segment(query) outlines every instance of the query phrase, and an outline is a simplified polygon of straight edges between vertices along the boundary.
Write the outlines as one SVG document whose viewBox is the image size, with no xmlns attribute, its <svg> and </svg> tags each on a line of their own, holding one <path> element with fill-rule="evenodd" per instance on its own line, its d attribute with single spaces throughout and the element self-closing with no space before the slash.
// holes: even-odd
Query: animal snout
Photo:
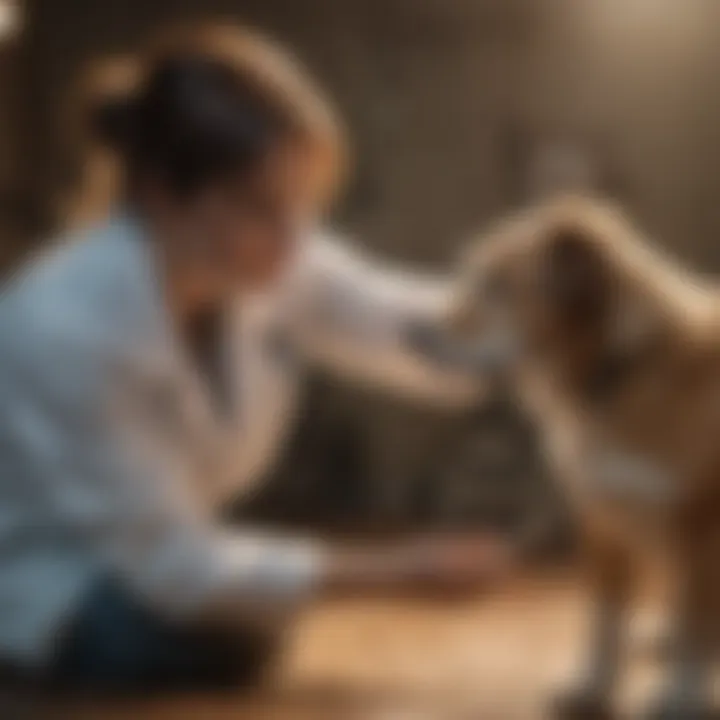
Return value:
<svg viewBox="0 0 720 720">
<path fill-rule="evenodd" d="M 448 362 L 452 355 L 452 350 L 455 345 L 451 332 L 442 323 L 426 320 L 417 320 L 409 323 L 407 329 L 407 339 L 410 346 L 421 355 L 430 360 L 444 363 Z"/>
<path fill-rule="evenodd" d="M 458 334 L 450 327 L 441 323 L 419 322 L 413 324 L 408 330 L 409 343 L 418 353 L 430 361 L 448 368 L 464 372 L 489 374 L 504 369 L 508 362 L 513 351 L 509 339 L 505 334 L 481 333 L 465 337 Z"/>
</svg>

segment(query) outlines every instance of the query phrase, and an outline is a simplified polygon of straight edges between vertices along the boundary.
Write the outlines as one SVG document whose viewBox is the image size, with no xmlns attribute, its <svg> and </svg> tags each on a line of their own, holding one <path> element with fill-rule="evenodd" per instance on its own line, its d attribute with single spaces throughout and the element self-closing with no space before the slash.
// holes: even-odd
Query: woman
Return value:
<svg viewBox="0 0 720 720">
<path fill-rule="evenodd" d="M 0 496 L 0 657 L 11 670 L 65 685 L 128 690 L 254 680 L 282 629 L 308 599 L 327 593 L 398 589 L 431 583 L 436 589 L 472 586 L 496 572 L 498 556 L 492 545 L 408 546 L 377 551 L 343 550 L 221 527 L 215 516 L 223 502 L 251 484 L 277 452 L 290 419 L 303 362 L 314 362 L 432 399 L 452 402 L 467 396 L 468 383 L 427 368 L 405 348 L 405 330 L 415 320 L 443 310 L 444 294 L 436 284 L 376 270 L 356 253 L 315 229 L 339 179 L 343 153 L 341 134 L 326 102 L 294 64 L 264 40 L 224 26 L 174 36 L 148 53 L 135 93 L 102 114 L 101 130 L 123 159 L 125 205 L 111 220 L 36 260 L 10 283 L 0 304 L 0 432 L 4 464 Z"/>
</svg>

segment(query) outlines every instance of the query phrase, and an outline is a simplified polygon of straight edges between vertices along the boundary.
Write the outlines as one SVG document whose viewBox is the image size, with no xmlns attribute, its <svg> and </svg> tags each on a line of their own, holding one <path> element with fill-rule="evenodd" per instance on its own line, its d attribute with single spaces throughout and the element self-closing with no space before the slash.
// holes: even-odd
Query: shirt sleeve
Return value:
<svg viewBox="0 0 720 720">
<path fill-rule="evenodd" d="M 329 235 L 318 235 L 311 240 L 303 283 L 296 303 L 302 314 L 301 337 L 306 356 L 330 370 L 355 380 L 369 382 L 401 395 L 441 404 L 462 407 L 477 402 L 482 395 L 483 387 L 479 379 L 453 369 L 441 367 L 415 352 L 409 341 L 412 324 L 437 320 L 445 313 L 451 301 L 450 280 L 399 269 L 370 258 L 349 244 Z"/>
<path fill-rule="evenodd" d="M 137 364 L 80 343 L 71 344 L 65 339 L 59 342 L 40 342 L 44 363 L 32 359 L 13 372 L 15 421 L 5 440 L 11 439 L 19 472 L 16 482 L 29 481 L 36 496 L 38 512 L 48 512 L 64 537 L 72 538 L 71 545 L 120 578 L 144 603 L 168 617 L 180 619 L 207 619 L 229 623 L 276 623 L 299 608 L 313 594 L 323 567 L 323 549 L 309 541 L 227 529 L 217 523 L 208 504 L 197 491 L 202 482 L 193 452 L 195 439 L 179 436 L 172 401 L 175 390 Z"/>
</svg>

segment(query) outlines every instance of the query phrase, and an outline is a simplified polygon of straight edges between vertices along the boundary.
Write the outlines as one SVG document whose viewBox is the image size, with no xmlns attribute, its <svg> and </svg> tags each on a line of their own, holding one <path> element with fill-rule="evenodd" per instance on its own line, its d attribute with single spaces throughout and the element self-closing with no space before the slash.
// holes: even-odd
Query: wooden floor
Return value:
<svg viewBox="0 0 720 720">
<path fill-rule="evenodd" d="M 244 697 L 170 698 L 152 702 L 35 710 L 20 716 L 18 707 L 0 717 L 70 717 L 74 720 L 330 720 L 530 720 L 544 718 L 548 693 L 573 672 L 582 642 L 584 604 L 576 583 L 562 577 L 526 580 L 504 593 L 461 605 L 432 606 L 388 601 L 348 602 L 317 608 L 300 621 L 271 687 Z M 631 679 L 620 700 L 625 710 L 640 707 L 657 682 L 657 670 L 649 660 L 648 648 L 636 638 L 630 654 Z"/>
</svg>

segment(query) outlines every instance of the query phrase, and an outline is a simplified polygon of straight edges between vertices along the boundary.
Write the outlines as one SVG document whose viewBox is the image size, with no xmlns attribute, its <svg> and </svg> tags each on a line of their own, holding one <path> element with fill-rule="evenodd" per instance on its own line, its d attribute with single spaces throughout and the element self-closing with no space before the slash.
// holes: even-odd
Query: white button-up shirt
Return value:
<svg viewBox="0 0 720 720">
<path fill-rule="evenodd" d="M 167 315 L 151 248 L 138 221 L 122 215 L 78 238 L 67 239 L 29 264 L 5 286 L 0 307 L 0 657 L 31 665 L 46 661 L 63 629 L 101 573 L 115 573 L 150 607 L 173 617 L 222 616 L 238 622 L 279 622 L 312 592 L 322 565 L 322 552 L 312 544 L 223 528 L 214 520 L 220 504 L 251 487 L 278 453 L 294 415 L 298 385 L 306 362 L 320 362 L 335 371 L 439 402 L 464 403 L 476 391 L 466 379 L 444 375 L 404 351 L 402 329 L 408 319 L 441 312 L 447 297 L 442 283 L 379 268 L 348 247 L 321 233 L 307 240 L 287 277 L 272 294 L 233 307 L 225 362 L 237 413 L 229 418 L 214 414 L 210 396 L 176 338 Z"/>
</svg>

